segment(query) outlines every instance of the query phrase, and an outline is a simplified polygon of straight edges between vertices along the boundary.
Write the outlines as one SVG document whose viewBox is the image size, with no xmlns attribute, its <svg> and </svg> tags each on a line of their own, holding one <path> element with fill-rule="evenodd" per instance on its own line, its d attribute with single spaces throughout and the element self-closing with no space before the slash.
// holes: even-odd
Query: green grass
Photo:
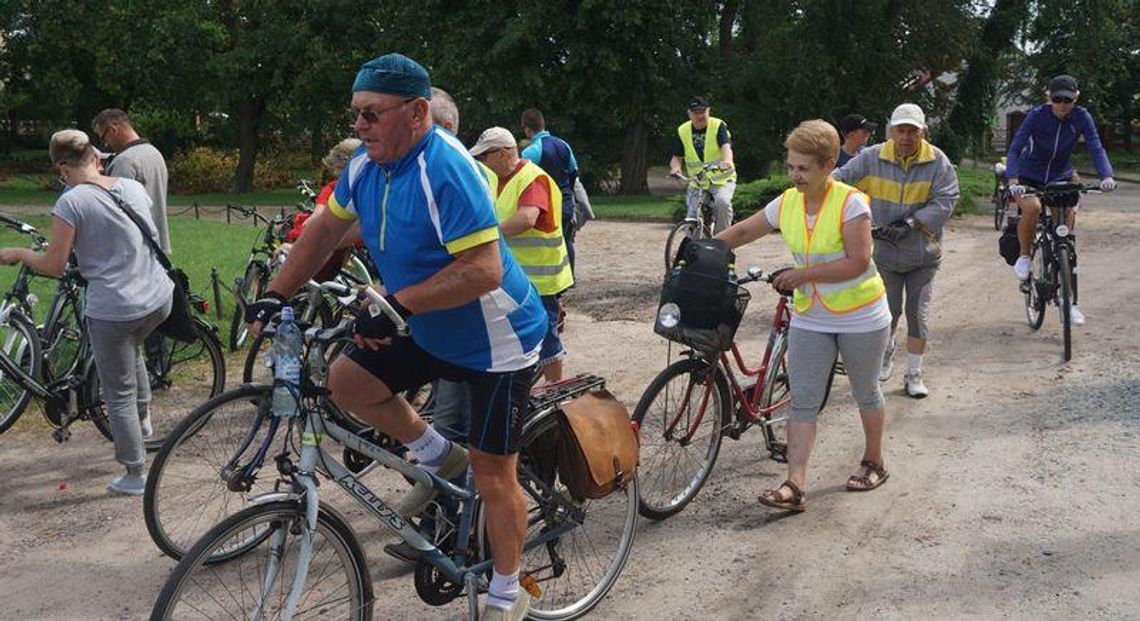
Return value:
<svg viewBox="0 0 1140 621">
<path fill-rule="evenodd" d="M 173 251 L 172 261 L 186 272 L 190 278 L 192 289 L 205 297 L 211 304 L 209 318 L 219 325 L 219 330 L 228 335 L 228 322 L 234 303 L 233 298 L 222 291 L 222 301 L 225 313 L 222 319 L 217 319 L 214 307 L 215 301 L 211 286 L 211 268 L 216 267 L 223 287 L 228 289 L 242 272 L 251 247 L 261 230 L 251 225 L 194 219 L 187 217 L 171 217 L 169 223 Z M 55 286 L 53 279 L 38 277 L 33 280 L 32 291 L 41 299 L 37 311 L 45 312 Z M 28 238 L 6 228 L 0 230 L 0 246 L 27 246 Z M 18 218 L 38 228 L 41 232 L 50 237 L 50 215 L 37 215 Z M 14 279 L 18 269 L 14 266 L 0 267 L 0 283 L 10 284 Z"/>
<path fill-rule="evenodd" d="M 645 195 L 639 196 L 605 196 L 599 195 L 590 199 L 592 208 L 599 219 L 614 220 L 631 220 L 635 221 L 654 220 L 671 221 L 673 212 L 683 199 L 683 195 L 662 197 Z"/>
<path fill-rule="evenodd" d="M 955 215 L 962 215 L 971 214 L 975 215 L 988 213 L 989 207 L 989 199 L 994 189 L 994 174 L 988 170 L 961 166 L 957 169 L 960 195 L 958 204 L 955 210 Z"/>
<path fill-rule="evenodd" d="M 1140 150 L 1125 151 L 1117 150 L 1108 153 L 1109 160 L 1113 168 L 1115 175 L 1135 179 L 1140 179 Z M 1072 162 L 1077 169 L 1092 172 L 1096 172 L 1088 153 L 1075 153 L 1072 157 Z"/>
</svg>

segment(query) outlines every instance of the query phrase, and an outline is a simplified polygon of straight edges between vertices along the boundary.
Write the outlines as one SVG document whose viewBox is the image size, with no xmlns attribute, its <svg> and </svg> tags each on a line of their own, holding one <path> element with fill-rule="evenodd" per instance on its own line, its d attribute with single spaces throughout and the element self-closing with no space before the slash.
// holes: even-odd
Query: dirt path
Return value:
<svg viewBox="0 0 1140 621">
<path fill-rule="evenodd" d="M 847 387 L 840 383 L 824 415 L 809 475 L 809 510 L 787 518 L 764 509 L 754 500 L 761 490 L 782 480 L 783 468 L 763 458 L 756 432 L 725 444 L 708 485 L 685 511 L 663 523 L 642 522 L 630 564 L 595 617 L 628 619 L 875 618 L 1132 618 L 1140 616 L 1140 343 L 1129 306 L 1140 298 L 1139 187 L 1129 185 L 1113 196 L 1089 197 L 1080 228 L 1082 306 L 1089 324 L 1076 330 L 1073 362 L 1059 365 L 1059 324 L 1052 308 L 1038 334 L 1028 331 L 1012 273 L 997 256 L 989 218 L 956 219 L 947 232 L 945 265 L 938 277 L 927 371 L 930 398 L 916 402 L 903 397 L 898 374 L 888 384 L 887 461 L 893 477 L 882 489 L 866 495 L 842 492 L 842 483 L 858 461 L 862 438 Z M 138 501 L 108 498 L 102 489 L 117 469 L 94 430 L 80 429 L 69 445 L 58 446 L 28 418 L 0 440 L 0 619 L 134 619 L 144 617 L 172 564 L 147 539 Z M 665 226 L 656 224 L 592 223 L 580 234 L 580 285 L 569 300 L 569 370 L 600 372 L 630 408 L 666 361 L 666 344 L 652 334 L 649 321 L 655 307 Z M 433 610 L 417 602 L 408 573 L 379 550 L 386 537 L 372 521 L 353 519 L 367 548 L 379 603 L 377 619 L 449 619 L 463 616 L 459 605 Z M 757 287 L 742 334 L 755 354 L 775 298 Z M 766 240 L 743 250 L 739 263 L 769 268 L 787 261 L 777 240 Z"/>
</svg>

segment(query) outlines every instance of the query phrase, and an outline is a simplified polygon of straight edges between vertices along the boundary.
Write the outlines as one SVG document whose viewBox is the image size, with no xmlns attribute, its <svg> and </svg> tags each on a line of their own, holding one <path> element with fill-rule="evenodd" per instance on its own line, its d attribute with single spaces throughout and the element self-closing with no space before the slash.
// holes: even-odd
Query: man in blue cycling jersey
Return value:
<svg viewBox="0 0 1140 621">
<path fill-rule="evenodd" d="M 1103 191 L 1112 191 L 1116 186 L 1113 176 L 1113 171 L 1091 115 L 1085 108 L 1076 105 L 1079 94 L 1077 79 L 1067 75 L 1058 75 L 1051 80 L 1046 94 L 1049 101 L 1030 110 L 1014 136 L 1008 151 L 1006 173 L 1009 179 L 1009 191 L 1018 202 L 1022 216 L 1018 229 L 1021 253 L 1013 268 L 1016 276 L 1022 280 L 1028 279 L 1030 273 L 1032 240 L 1041 209 L 1040 200 L 1035 196 L 1024 196 L 1026 186 L 1041 187 L 1051 182 L 1077 180 L 1070 159 L 1073 149 L 1082 135 L 1095 168 L 1101 180 L 1100 187 Z M 1070 313 L 1073 325 L 1083 325 L 1086 319 L 1078 307 L 1076 266 L 1074 257 L 1072 284 L 1073 300 Z M 1067 225 L 1071 231 L 1075 230 L 1076 207 L 1069 212 Z"/>
<path fill-rule="evenodd" d="M 400 54 L 388 54 L 364 63 L 354 81 L 351 111 L 355 129 L 363 144 L 341 175 L 326 212 L 312 218 L 265 297 L 249 307 L 249 319 L 260 320 L 269 315 L 320 266 L 352 223 L 359 220 L 362 236 L 387 288 L 386 299 L 411 327 L 411 337 L 399 337 L 389 316 L 364 310 L 357 316 L 355 342 L 331 365 L 329 383 L 333 401 L 401 442 L 416 454 L 422 467 L 448 480 L 468 468 L 468 452 L 429 427 L 400 395 L 402 391 L 441 378 L 467 383 L 472 406 L 468 439 L 470 465 L 488 512 L 487 526 L 495 564 L 484 619 L 521 619 L 529 608 L 529 595 L 518 587 L 518 572 L 526 526 L 526 505 L 516 477 L 519 433 L 529 394 L 529 382 L 547 324 L 539 296 L 503 243 L 486 181 L 463 145 L 454 135 L 431 123 L 429 75 L 421 65 Z M 420 513 L 430 502 L 435 491 L 417 485 L 397 509 L 406 518 Z"/>
</svg>

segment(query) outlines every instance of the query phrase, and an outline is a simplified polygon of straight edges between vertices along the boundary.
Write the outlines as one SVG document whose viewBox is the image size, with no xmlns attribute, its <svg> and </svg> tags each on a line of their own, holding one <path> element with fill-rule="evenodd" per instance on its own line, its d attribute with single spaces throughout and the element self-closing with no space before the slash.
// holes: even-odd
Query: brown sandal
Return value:
<svg viewBox="0 0 1140 621">
<path fill-rule="evenodd" d="M 803 512 L 806 508 L 806 504 L 803 490 L 790 480 L 785 480 L 781 485 L 773 489 L 766 490 L 760 495 L 758 499 L 760 503 L 773 508 L 796 512 Z M 792 494 L 788 500 L 782 500 L 779 491 L 785 487 L 789 489 Z"/>
<path fill-rule="evenodd" d="M 869 460 L 865 460 L 860 463 L 860 467 L 865 468 L 869 471 L 865 474 L 859 475 L 851 475 L 846 484 L 846 489 L 849 491 L 861 492 L 873 490 L 880 486 L 889 478 L 889 474 L 881 464 L 877 464 Z M 870 479 L 873 474 L 875 476 L 874 480 Z"/>
</svg>

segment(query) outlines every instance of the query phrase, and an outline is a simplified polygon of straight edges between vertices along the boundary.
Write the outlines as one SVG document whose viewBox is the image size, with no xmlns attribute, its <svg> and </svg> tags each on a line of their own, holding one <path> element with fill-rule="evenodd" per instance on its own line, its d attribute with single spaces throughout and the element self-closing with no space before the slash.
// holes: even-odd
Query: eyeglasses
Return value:
<svg viewBox="0 0 1140 621">
<path fill-rule="evenodd" d="M 1051 99 L 1052 103 L 1061 104 L 1070 104 L 1074 102 L 1074 98 L 1062 97 L 1052 97 Z"/>
<path fill-rule="evenodd" d="M 358 119 L 362 118 L 366 123 L 370 125 L 378 123 L 381 117 L 388 112 L 395 110 L 417 99 L 413 97 L 403 100 L 402 102 L 389 107 L 377 110 L 349 108 L 346 112 L 349 123 L 355 125 Z"/>
</svg>

